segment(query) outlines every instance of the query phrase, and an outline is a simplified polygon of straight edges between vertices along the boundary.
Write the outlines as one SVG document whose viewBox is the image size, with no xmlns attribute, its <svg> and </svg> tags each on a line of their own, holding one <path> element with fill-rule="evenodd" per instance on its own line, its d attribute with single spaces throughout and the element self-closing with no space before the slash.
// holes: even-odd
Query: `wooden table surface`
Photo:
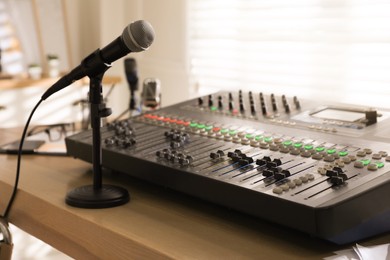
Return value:
<svg viewBox="0 0 390 260">
<path fill-rule="evenodd" d="M 91 165 L 82 161 L 67 157 L 27 155 L 22 157 L 19 191 L 10 213 L 10 222 L 76 259 L 255 259 L 321 259 L 330 255 L 336 250 L 351 248 L 352 245 L 338 246 L 283 227 L 279 226 L 176 192 L 120 174 L 104 172 L 104 183 L 121 185 L 129 190 L 132 199 L 128 204 L 118 207 L 106 209 L 81 209 L 71 207 L 65 204 L 64 199 L 67 192 L 75 187 L 92 183 Z M 5 206 L 11 193 L 16 170 L 16 155 L 0 155 L 0 211 L 4 211 Z M 365 246 L 387 243 L 390 241 L 390 233 L 359 242 Z M 20 131 L 12 130 L 0 130 L 0 143 L 17 139 Z"/>
</svg>

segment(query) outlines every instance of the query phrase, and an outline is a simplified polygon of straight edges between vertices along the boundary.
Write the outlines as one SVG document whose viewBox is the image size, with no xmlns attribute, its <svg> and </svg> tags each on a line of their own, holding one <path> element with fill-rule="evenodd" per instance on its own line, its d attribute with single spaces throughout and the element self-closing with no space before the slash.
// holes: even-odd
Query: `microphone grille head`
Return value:
<svg viewBox="0 0 390 260">
<path fill-rule="evenodd" d="M 131 23 L 125 28 L 122 34 L 122 38 L 125 44 L 129 49 L 130 51 L 135 52 L 140 52 L 148 49 L 153 42 L 155 35 L 153 28 L 148 22 L 143 20 L 139 20 Z"/>
</svg>

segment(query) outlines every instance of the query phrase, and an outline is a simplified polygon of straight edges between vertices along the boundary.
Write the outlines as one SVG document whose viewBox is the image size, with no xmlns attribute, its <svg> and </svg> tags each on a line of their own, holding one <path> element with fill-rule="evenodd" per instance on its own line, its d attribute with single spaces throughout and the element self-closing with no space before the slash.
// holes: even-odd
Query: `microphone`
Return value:
<svg viewBox="0 0 390 260">
<path fill-rule="evenodd" d="M 134 94 L 138 89 L 138 84 L 139 80 L 137 70 L 136 60 L 133 58 L 126 58 L 124 61 L 125 72 L 130 92 L 130 99 L 129 108 L 131 111 L 135 109 L 136 103 L 135 97 Z"/>
<path fill-rule="evenodd" d="M 80 64 L 67 74 L 62 77 L 55 83 L 42 95 L 41 99 L 44 100 L 56 92 L 66 87 L 76 81 L 86 76 L 90 77 L 94 77 L 99 75 L 106 71 L 110 67 L 112 62 L 126 55 L 131 52 L 139 52 L 147 50 L 153 42 L 155 34 L 152 26 L 146 21 L 140 20 L 131 23 L 124 29 L 122 35 L 117 38 L 102 49 L 98 49 L 86 57 Z"/>
<path fill-rule="evenodd" d="M 144 80 L 143 87 L 142 98 L 143 104 L 145 107 L 149 107 L 153 109 L 155 109 L 158 105 L 159 107 L 161 96 L 161 84 L 159 80 L 155 78 L 148 78 Z"/>
<path fill-rule="evenodd" d="M 129 87 L 130 91 L 132 91 L 133 92 L 138 90 L 138 84 L 139 80 L 138 76 L 136 60 L 133 58 L 126 58 L 124 61 L 124 65 L 126 77 Z"/>
</svg>

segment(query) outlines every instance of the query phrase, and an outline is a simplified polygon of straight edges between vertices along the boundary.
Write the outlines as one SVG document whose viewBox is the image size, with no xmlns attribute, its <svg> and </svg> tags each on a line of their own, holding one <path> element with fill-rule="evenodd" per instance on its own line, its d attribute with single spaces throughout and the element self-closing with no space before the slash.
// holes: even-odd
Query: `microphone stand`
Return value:
<svg viewBox="0 0 390 260">
<path fill-rule="evenodd" d="M 81 208 L 105 208 L 118 206 L 126 203 L 130 200 L 130 196 L 127 190 L 121 187 L 112 185 L 102 184 L 102 158 L 101 135 L 100 128 L 101 130 L 101 118 L 109 116 L 112 112 L 110 108 L 106 108 L 102 94 L 102 80 L 105 70 L 101 74 L 90 76 L 90 86 L 89 95 L 91 123 L 93 140 L 92 152 L 93 174 L 93 185 L 83 186 L 75 188 L 68 193 L 65 200 L 68 205 Z"/>
</svg>

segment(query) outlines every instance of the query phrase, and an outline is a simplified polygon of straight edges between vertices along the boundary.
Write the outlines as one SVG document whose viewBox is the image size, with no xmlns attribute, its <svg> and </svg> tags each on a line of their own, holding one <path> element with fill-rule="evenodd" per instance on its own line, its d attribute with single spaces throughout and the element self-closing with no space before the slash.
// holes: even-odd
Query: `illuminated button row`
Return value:
<svg viewBox="0 0 390 260">
<path fill-rule="evenodd" d="M 201 123 L 186 121 L 150 114 L 146 114 L 142 117 L 156 121 L 182 126 L 188 126 L 191 132 L 196 133 L 206 133 L 208 136 L 227 141 L 231 141 L 237 143 L 241 143 L 246 145 L 250 145 L 254 147 L 259 147 L 265 149 L 269 148 L 274 151 L 279 150 L 279 146 L 282 147 L 282 152 L 290 152 L 286 149 L 283 149 L 290 146 L 297 149 L 311 150 L 314 149 L 313 145 L 300 143 L 301 142 L 294 142 L 290 140 L 285 140 L 284 142 L 282 138 L 274 138 L 271 136 L 257 134 L 247 133 L 240 134 L 237 130 L 225 128 L 217 127 Z M 317 152 L 321 152 L 325 150 L 325 147 L 318 147 L 313 151 Z M 333 150 L 328 150 L 327 153 L 333 153 Z M 296 153 L 297 156 L 300 153 Z"/>
<path fill-rule="evenodd" d="M 377 161 L 373 161 L 373 162 L 369 159 L 362 159 L 364 160 L 359 160 L 354 163 L 354 167 L 357 168 L 363 168 L 367 166 L 367 169 L 373 171 L 374 171 L 380 168 L 383 168 L 385 164 L 383 163 L 385 162 Z"/>
<path fill-rule="evenodd" d="M 261 142 L 270 143 L 274 141 L 272 136 L 257 135 L 249 133 L 244 133 L 237 131 L 239 130 L 218 127 L 201 123 L 179 120 L 161 116 L 150 114 L 146 114 L 142 117 L 154 121 L 176 125 L 188 127 L 189 131 L 200 134 L 205 133 L 209 136 L 219 139 L 223 139 L 227 141 L 235 141 L 236 143 L 240 142 L 244 144 L 252 144 L 253 146 L 259 146 Z M 254 142 L 258 142 L 258 145 L 253 145 Z"/>
<path fill-rule="evenodd" d="M 294 142 L 291 140 L 282 141 L 281 144 L 270 144 L 269 149 L 273 151 L 278 151 L 282 153 L 289 153 L 292 155 L 300 155 L 303 157 L 309 158 L 310 157 L 316 160 L 323 160 L 328 162 L 332 162 L 340 158 L 348 156 L 349 151 L 345 150 L 338 150 L 334 148 L 331 148 L 323 146 L 319 146 L 315 147 L 314 145 L 310 143 L 306 144 L 302 142 Z"/>
<path fill-rule="evenodd" d="M 155 115 L 153 114 L 146 114 L 142 116 L 144 117 L 142 118 L 147 119 L 157 122 L 172 124 L 180 126 L 184 126 L 186 127 L 190 125 L 191 123 L 191 122 L 183 120 L 167 117 Z"/>
<path fill-rule="evenodd" d="M 373 171 L 383 167 L 385 163 L 379 162 L 372 163 L 366 159 L 360 160 L 356 160 L 356 157 L 364 157 L 367 155 L 372 154 L 372 159 L 377 160 L 377 161 L 384 157 L 390 162 L 390 158 L 385 150 L 374 154 L 370 148 L 365 148 L 360 150 L 354 155 L 349 155 L 349 152 L 345 150 L 339 150 L 332 148 L 327 148 L 323 146 L 315 146 L 311 144 L 307 144 L 300 142 L 295 142 L 292 140 L 283 140 L 283 138 L 276 138 L 267 135 L 239 132 L 238 130 L 219 127 L 211 125 L 172 118 L 151 114 L 144 114 L 143 118 L 173 126 L 183 127 L 187 127 L 191 132 L 204 135 L 218 139 L 246 145 L 250 145 L 254 147 L 259 147 L 263 149 L 269 149 L 273 151 L 278 151 L 284 153 L 289 153 L 293 155 L 300 155 L 303 157 L 310 157 L 316 160 L 323 160 L 326 162 L 333 162 L 337 165 L 342 167 L 345 163 L 346 165 L 355 160 L 354 167 L 359 168 L 363 168 L 367 166 L 368 169 Z"/>
</svg>

